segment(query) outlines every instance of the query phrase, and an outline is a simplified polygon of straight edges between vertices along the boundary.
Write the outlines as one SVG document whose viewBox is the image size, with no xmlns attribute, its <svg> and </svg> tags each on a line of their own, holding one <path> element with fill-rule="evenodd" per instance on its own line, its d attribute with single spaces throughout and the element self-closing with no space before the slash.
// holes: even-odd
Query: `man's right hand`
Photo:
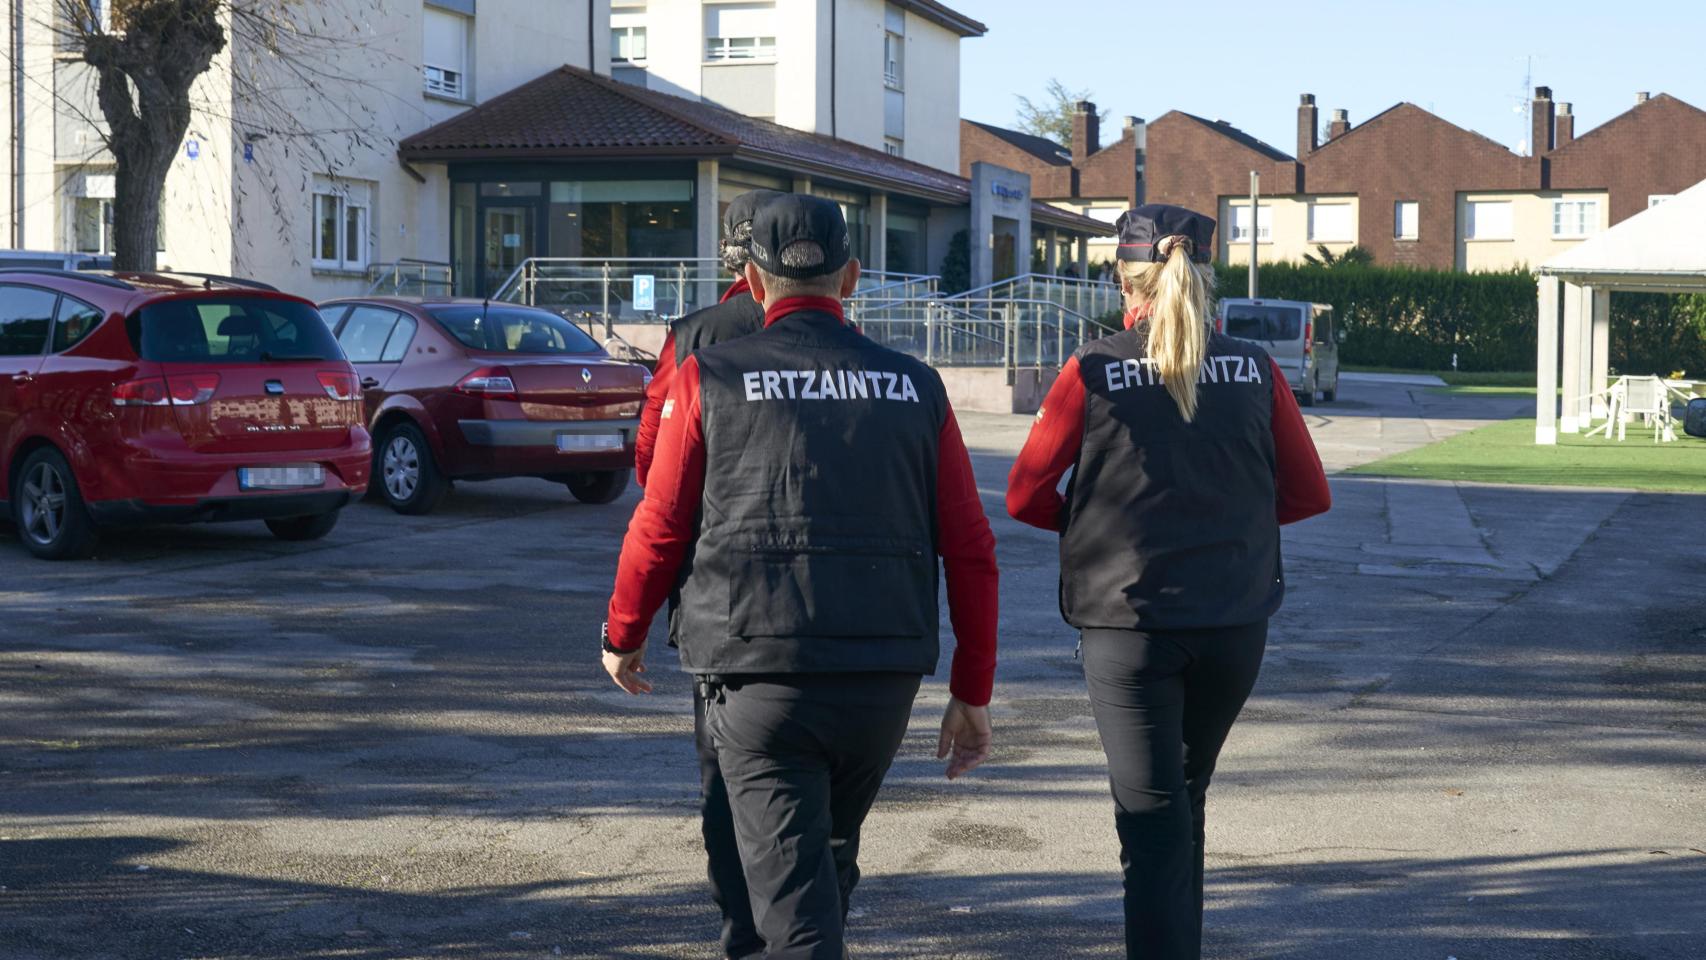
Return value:
<svg viewBox="0 0 1706 960">
<path fill-rule="evenodd" d="M 948 758 L 952 754 L 946 770 L 946 777 L 951 780 L 977 767 L 988 757 L 992 740 L 992 729 L 987 706 L 969 706 L 955 698 L 951 698 L 943 719 L 938 747 L 938 759 Z"/>
</svg>

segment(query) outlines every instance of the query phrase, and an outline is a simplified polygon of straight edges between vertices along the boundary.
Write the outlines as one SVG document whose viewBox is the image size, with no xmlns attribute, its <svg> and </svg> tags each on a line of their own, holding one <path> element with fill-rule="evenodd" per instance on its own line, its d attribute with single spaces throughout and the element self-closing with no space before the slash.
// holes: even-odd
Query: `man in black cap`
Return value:
<svg viewBox="0 0 1706 960">
<path fill-rule="evenodd" d="M 752 219 L 759 207 L 769 200 L 784 195 L 776 191 L 761 189 L 738 194 L 729 204 L 723 216 L 723 234 L 720 244 L 721 263 L 736 279 L 718 303 L 686 315 L 673 323 L 659 352 L 636 437 L 635 466 L 636 481 L 643 487 L 647 481 L 662 410 L 678 368 L 695 349 L 758 331 L 763 325 L 763 307 L 749 294 L 750 288 L 745 276 Z"/>
<path fill-rule="evenodd" d="M 994 672 L 998 585 L 992 539 L 965 448 L 940 379 L 929 366 L 874 344 L 844 324 L 840 299 L 851 293 L 859 276 L 839 207 L 826 199 L 789 195 L 766 203 L 754 220 L 747 279 L 765 308 L 765 330 L 698 351 L 686 360 L 664 407 L 654 469 L 625 541 L 607 622 L 604 667 L 630 693 L 648 692 L 642 656 L 652 616 L 677 585 L 681 602 L 670 629 L 706 703 L 706 722 L 726 784 L 754 915 L 769 958 L 841 960 L 848 899 L 857 880 L 858 833 L 905 732 L 922 674 L 933 673 L 938 659 L 937 558 L 943 561 L 957 647 L 938 749 L 951 779 L 983 762 L 991 739 L 987 711 Z"/>
</svg>

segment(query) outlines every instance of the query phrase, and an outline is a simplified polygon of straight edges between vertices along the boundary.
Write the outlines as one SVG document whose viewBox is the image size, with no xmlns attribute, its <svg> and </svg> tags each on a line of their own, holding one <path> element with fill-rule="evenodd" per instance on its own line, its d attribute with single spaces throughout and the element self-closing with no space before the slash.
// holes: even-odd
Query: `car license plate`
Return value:
<svg viewBox="0 0 1706 960">
<path fill-rule="evenodd" d="M 319 465 L 304 465 L 300 466 L 239 468 L 238 473 L 240 490 L 267 490 L 308 488 L 324 486 L 324 468 Z"/>
<path fill-rule="evenodd" d="M 596 434 L 559 434 L 556 439 L 558 452 L 619 451 L 624 447 L 624 436 L 620 433 L 600 433 Z"/>
</svg>

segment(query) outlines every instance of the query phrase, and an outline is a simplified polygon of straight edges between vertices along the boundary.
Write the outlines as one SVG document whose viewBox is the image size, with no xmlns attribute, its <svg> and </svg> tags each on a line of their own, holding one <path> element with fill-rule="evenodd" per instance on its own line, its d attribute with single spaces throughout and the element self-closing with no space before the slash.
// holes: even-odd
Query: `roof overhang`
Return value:
<svg viewBox="0 0 1706 960">
<path fill-rule="evenodd" d="M 1588 286 L 1616 291 L 1667 293 L 1706 293 L 1706 273 L 1672 271 L 1614 272 L 1564 269 L 1542 266 L 1538 272 L 1541 277 L 1551 277 L 1577 286 Z"/>
<path fill-rule="evenodd" d="M 980 37 L 987 33 L 987 26 L 934 0 L 894 0 L 898 6 L 954 32 L 963 38 Z"/>
</svg>

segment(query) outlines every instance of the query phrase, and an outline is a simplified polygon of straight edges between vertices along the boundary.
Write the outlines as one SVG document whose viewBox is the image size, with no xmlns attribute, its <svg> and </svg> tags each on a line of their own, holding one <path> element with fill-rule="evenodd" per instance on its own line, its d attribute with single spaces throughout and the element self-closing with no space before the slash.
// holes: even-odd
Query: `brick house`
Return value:
<svg viewBox="0 0 1706 960">
<path fill-rule="evenodd" d="M 1354 127 L 1344 111 L 1336 111 L 1322 141 L 1315 97 L 1303 94 L 1298 110 L 1296 155 L 1289 155 L 1227 124 L 1173 111 L 1149 124 L 1145 165 L 1147 199 L 1214 212 L 1221 221 L 1218 256 L 1229 263 L 1247 262 L 1251 220 L 1249 172 L 1261 174 L 1261 199 L 1253 221 L 1261 259 L 1295 261 L 1321 244 L 1336 252 L 1362 245 L 1381 263 L 1464 270 L 1504 269 L 1536 264 L 1706 178 L 1706 112 L 1667 95 L 1638 97 L 1635 107 L 1578 138 L 1571 104 L 1554 102 L 1549 88 L 1539 87 L 1532 102 L 1531 155 L 1522 156 L 1491 139 L 1455 125 L 1411 103 L 1401 103 Z"/>
<path fill-rule="evenodd" d="M 1082 100 L 1074 106 L 1072 141 L 1065 146 L 1047 138 L 962 118 L 960 126 L 961 175 L 969 177 L 973 162 L 989 162 L 1030 175 L 1034 199 L 1112 224 L 1120 213 L 1143 202 L 1145 123 L 1137 117 L 1126 117 L 1119 139 L 1105 146 L 1101 142 L 1100 115 L 1094 103 Z M 1112 261 L 1115 239 L 1108 237 L 1090 241 L 1084 257 L 1091 262 Z M 1044 238 L 1043 245 L 1045 262 L 1055 255 Z"/>
</svg>

